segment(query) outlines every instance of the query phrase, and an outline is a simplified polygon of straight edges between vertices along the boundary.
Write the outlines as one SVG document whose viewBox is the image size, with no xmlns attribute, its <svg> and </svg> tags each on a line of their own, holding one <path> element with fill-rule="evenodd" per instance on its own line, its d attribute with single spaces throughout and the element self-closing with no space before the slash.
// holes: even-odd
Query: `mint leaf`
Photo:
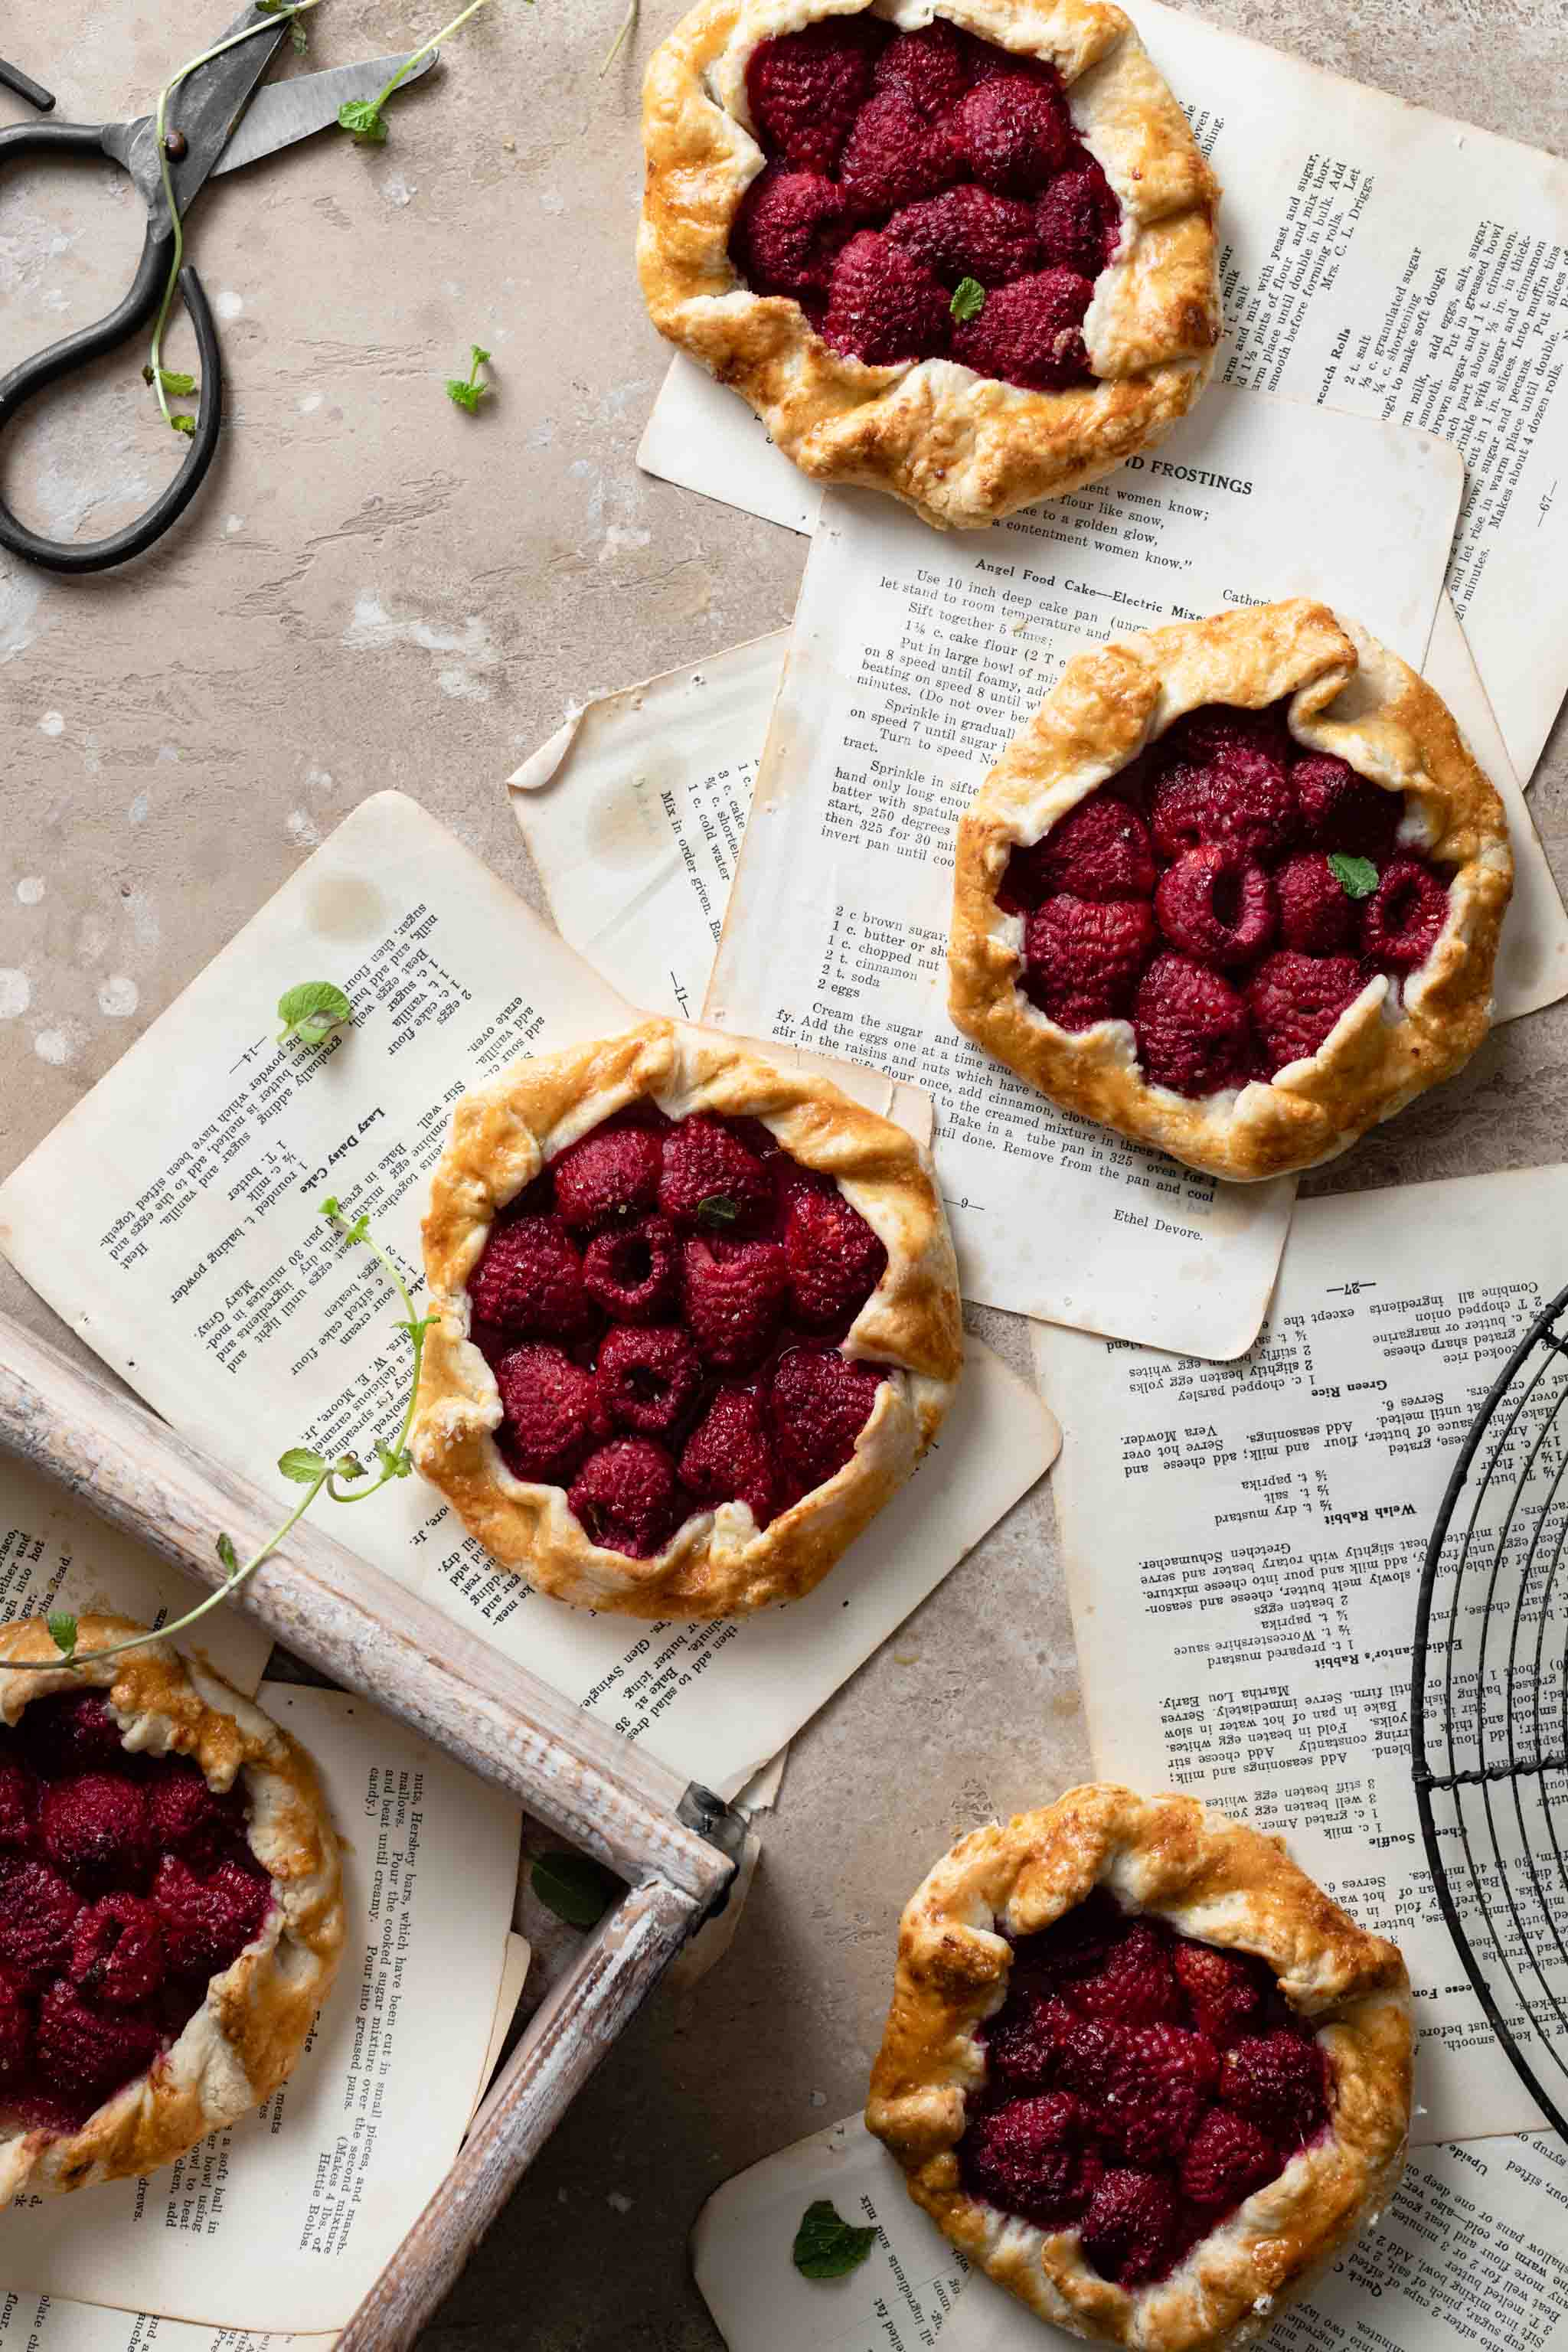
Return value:
<svg viewBox="0 0 1568 2352">
<path fill-rule="evenodd" d="M 298 56 L 307 56 L 310 47 L 309 31 L 305 23 L 297 15 L 291 21 L 289 26 L 289 38 L 293 53 Z"/>
<path fill-rule="evenodd" d="M 1329 866 L 1349 898 L 1358 900 L 1367 898 L 1377 888 L 1379 877 L 1375 865 L 1368 858 L 1337 852 L 1329 853 Z"/>
<path fill-rule="evenodd" d="M 340 127 L 351 133 L 358 143 L 384 143 L 388 136 L 386 124 L 378 104 L 370 100 L 347 100 L 340 107 L 337 118 Z"/>
<path fill-rule="evenodd" d="M 377 1462 L 384 1478 L 402 1478 L 410 1475 L 413 1468 L 412 1456 L 408 1450 L 395 1451 L 378 1436 L 374 1441 Z"/>
<path fill-rule="evenodd" d="M 153 366 L 149 364 L 142 368 L 143 380 L 151 386 L 156 380 L 160 380 L 165 391 L 176 397 L 193 396 L 198 388 L 196 378 L 189 373 L 172 371 L 160 367 L 156 372 L 156 379 Z"/>
<path fill-rule="evenodd" d="M 226 1532 L 216 1538 L 216 1549 L 221 1563 L 231 1576 L 237 1574 L 239 1565 L 236 1549 L 231 1538 Z"/>
<path fill-rule="evenodd" d="M 720 1194 L 707 1197 L 699 1203 L 696 1213 L 699 1221 L 707 1224 L 718 1226 L 732 1225 L 738 1222 L 742 1213 L 740 1204 L 731 1198 Z"/>
<path fill-rule="evenodd" d="M 68 1662 L 74 1654 L 78 1635 L 78 1621 L 75 1615 L 65 1612 L 49 1614 L 47 1620 L 47 1631 L 57 1648 Z"/>
<path fill-rule="evenodd" d="M 950 312 L 954 320 L 963 322 L 977 318 L 984 309 L 987 289 L 973 277 L 965 276 L 959 282 L 951 299 Z"/>
<path fill-rule="evenodd" d="M 328 1466 L 322 1455 L 314 1449 L 301 1446 L 288 1449 L 279 1456 L 277 1467 L 287 1479 L 304 1485 L 312 1484 L 326 1472 Z"/>
<path fill-rule="evenodd" d="M 364 1477 L 367 1474 L 364 1466 L 359 1456 L 351 1451 L 340 1454 L 331 1465 L 334 1475 L 341 1478 L 356 1479 Z"/>
<path fill-rule="evenodd" d="M 285 991 L 278 1003 L 278 1014 L 285 1024 L 276 1042 L 284 1043 L 296 1034 L 305 1045 L 314 1046 L 323 1042 L 332 1029 L 352 1019 L 353 1006 L 345 992 L 333 982 L 320 981 L 298 984 Z"/>
<path fill-rule="evenodd" d="M 470 369 L 467 379 L 446 379 L 446 389 L 448 399 L 470 414 L 477 413 L 482 399 L 488 395 L 491 387 L 479 381 L 479 368 L 489 360 L 490 352 L 475 343 L 471 348 Z"/>
<path fill-rule="evenodd" d="M 177 412 L 171 415 L 169 420 L 172 429 L 188 437 L 195 437 L 196 421 L 195 416 L 186 413 Z"/>
<path fill-rule="evenodd" d="M 533 1892 L 551 1911 L 572 1926 L 585 1929 L 596 1925 L 619 1890 L 620 1882 L 605 1866 L 589 1857 L 572 1851 L 557 1851 L 537 1856 L 531 1867 L 531 1882 Z"/>
<path fill-rule="evenodd" d="M 841 2219 L 830 2200 L 817 2200 L 806 2207 L 792 2246 L 792 2260 L 798 2272 L 813 2280 L 826 2280 L 845 2276 L 864 2263 L 878 2234 L 876 2227 L 853 2225 Z"/>
</svg>

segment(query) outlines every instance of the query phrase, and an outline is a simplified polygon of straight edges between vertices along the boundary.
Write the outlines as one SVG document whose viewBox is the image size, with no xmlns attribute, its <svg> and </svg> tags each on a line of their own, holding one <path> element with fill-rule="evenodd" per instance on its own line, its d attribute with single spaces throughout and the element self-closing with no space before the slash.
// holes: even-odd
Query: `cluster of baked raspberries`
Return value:
<svg viewBox="0 0 1568 2352">
<path fill-rule="evenodd" d="M 1368 782 L 1336 756 L 1307 751 L 1289 735 L 1283 701 L 1257 713 L 1215 704 L 1191 712 L 1126 771 L 1075 806 L 1038 844 L 1013 851 L 997 898 L 1003 909 L 1025 917 L 1023 989 L 1057 1025 L 1076 1033 L 1110 1017 L 1131 1020 L 1147 1080 L 1192 1097 L 1236 1087 L 1315 1053 L 1371 977 L 1383 972 L 1397 985 L 1426 961 L 1447 914 L 1447 886 L 1437 869 L 1397 845 L 1404 797 Z"/>
<path fill-rule="evenodd" d="M 920 30 L 895 33 L 879 18 L 864 14 L 827 18 L 760 44 L 747 63 L 746 89 L 754 129 L 768 163 L 743 196 L 730 241 L 731 261 L 754 291 L 794 298 L 831 347 L 875 365 L 946 355 L 983 374 L 1041 391 L 1090 380 L 1081 327 L 1097 278 L 1121 239 L 1121 208 L 1100 166 L 1078 136 L 1059 75 L 1041 60 L 999 48 L 938 18 Z"/>
<path fill-rule="evenodd" d="M 839 1346 L 887 1265 L 884 1245 L 833 1181 L 798 1166 L 761 1122 L 697 1114 L 676 1122 L 641 1103 L 569 1145 L 494 1226 L 468 1283 L 475 1339 L 493 1369 L 504 1412 L 497 1441 L 509 1468 L 521 1479 L 566 1487 L 570 1508 L 593 1543 L 637 1559 L 657 1554 L 688 1516 L 731 1500 L 744 1502 L 760 1528 L 845 1465 L 869 1415 L 887 1368 L 847 1356 Z"/>
<path fill-rule="evenodd" d="M 1050 1928 L 1015 1944 L 1006 2003 L 983 2030 L 988 2078 L 958 2150 L 962 2176 L 970 2194 L 1049 2231 L 1076 2231 L 1085 2258 L 1101 2276 L 1130 2289 L 1161 2279 L 1237 2204 L 1279 2176 L 1292 2155 L 1329 2125 L 1329 2074 L 1321 2046 L 1288 2006 L 1266 1965 L 1251 1956 L 1182 1938 L 1157 1918 L 1126 1914 L 1100 1891 Z"/>
<path fill-rule="evenodd" d="M 108 1706 L 94 1689 L 30 1703 L 15 1730 L 0 1729 L 0 2105 L 30 2128 L 73 2132 L 109 2095 L 153 2065 L 203 2002 L 210 1977 L 227 1967 L 260 1929 L 272 1900 L 270 1882 L 248 1847 L 240 1797 L 213 1793 L 198 1767 L 182 1759 L 128 1754 Z"/>
</svg>

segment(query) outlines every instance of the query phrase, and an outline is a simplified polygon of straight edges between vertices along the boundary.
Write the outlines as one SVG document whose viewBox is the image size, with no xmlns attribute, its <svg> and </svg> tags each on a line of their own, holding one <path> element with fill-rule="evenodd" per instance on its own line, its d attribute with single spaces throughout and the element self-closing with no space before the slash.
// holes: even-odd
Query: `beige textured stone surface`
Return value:
<svg viewBox="0 0 1568 2352">
<path fill-rule="evenodd" d="M 415 793 L 521 888 L 533 887 L 499 781 L 576 698 L 721 647 L 787 620 L 804 551 L 789 535 L 637 476 L 632 453 L 666 356 L 640 314 L 629 250 L 640 166 L 634 112 L 641 62 L 677 9 L 659 0 L 607 79 L 597 78 L 622 0 L 496 0 L 397 110 L 388 147 L 363 154 L 335 134 L 214 187 L 193 221 L 194 256 L 223 314 L 232 428 L 200 506 L 162 551 L 124 573 L 72 584 L 0 563 L 0 1158 L 7 1167 L 41 1136 L 362 795 L 389 782 Z M 1087 1764 L 1046 1494 L 1028 1499 L 799 1739 L 733 1950 L 697 1992 L 654 2002 L 571 2115 L 427 2336 L 431 2346 L 694 2352 L 717 2343 L 687 2274 L 684 2236 L 701 2199 L 728 2173 L 858 2105 L 879 2031 L 900 1901 L 956 1828 L 1051 1793 Z M 1568 139 L 1560 10 L 1523 0 L 1351 0 L 1335 7 L 1230 0 L 1205 13 L 1332 68 L 1559 152 Z M 1568 1013 L 1557 1010 L 1500 1032 L 1463 1076 L 1312 1182 L 1326 1192 L 1543 1161 L 1563 1153 Z M 106 307 L 129 277 L 142 226 L 128 193 L 100 171 L 0 183 L 0 368 Z M 6 439 L 6 489 L 31 519 L 104 529 L 174 461 L 130 355 Z M 63 118 L 138 111 L 206 26 L 170 7 L 63 0 L 5 33 L 5 53 L 56 83 Z M 437 19 L 413 0 L 328 0 L 314 20 L 316 64 L 392 50 Z M 1531 803 L 1563 873 L 1568 771 L 1560 725 Z M 496 399 L 470 420 L 440 390 L 476 339 L 495 352 Z M 0 1305 L 47 1331 L 49 1316 L 0 1267 Z M 1020 1331 L 988 1315 L 978 1325 L 1021 1364 Z"/>
</svg>

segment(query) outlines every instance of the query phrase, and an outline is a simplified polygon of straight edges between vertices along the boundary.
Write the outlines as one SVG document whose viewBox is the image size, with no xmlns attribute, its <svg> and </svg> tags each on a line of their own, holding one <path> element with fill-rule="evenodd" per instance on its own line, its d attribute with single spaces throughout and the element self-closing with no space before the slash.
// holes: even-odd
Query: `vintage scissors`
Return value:
<svg viewBox="0 0 1568 2352">
<path fill-rule="evenodd" d="M 376 97 L 404 61 L 396 56 L 289 79 L 255 96 L 291 20 L 247 6 L 210 45 L 256 26 L 253 36 L 195 69 L 173 93 L 165 113 L 165 146 L 181 223 L 207 179 L 253 163 L 335 121 L 342 102 Z M 47 161 L 110 158 L 130 174 L 149 215 L 145 243 L 133 284 L 119 306 L 97 324 L 77 331 L 0 378 L 0 433 L 32 395 L 117 347 L 150 323 L 163 298 L 174 249 L 174 225 L 165 196 L 153 115 L 134 121 L 96 126 L 44 121 L 0 128 L 0 166 L 29 155 Z M 109 536 L 89 542 L 53 542 L 19 521 L 0 496 L 0 545 L 37 563 L 69 574 L 105 569 L 146 551 L 168 530 L 196 494 L 216 453 L 222 419 L 222 362 L 213 315 L 195 270 L 185 266 L 178 283 L 196 335 L 201 399 L 195 428 L 180 471 L 140 518 Z M 54 102 L 50 93 L 14 67 L 0 64 L 0 81 L 47 113 Z M 408 71 L 405 86 L 437 63 L 434 50 Z"/>
</svg>

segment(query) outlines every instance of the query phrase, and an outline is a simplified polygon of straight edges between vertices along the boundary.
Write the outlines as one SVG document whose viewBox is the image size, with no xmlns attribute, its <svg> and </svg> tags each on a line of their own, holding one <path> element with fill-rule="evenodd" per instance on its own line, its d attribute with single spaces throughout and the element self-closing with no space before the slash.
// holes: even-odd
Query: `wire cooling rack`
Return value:
<svg viewBox="0 0 1568 2352">
<path fill-rule="evenodd" d="M 1544 1309 L 1513 1352 L 1477 1413 L 1451 1476 L 1429 1542 L 1420 1588 L 1412 1676 L 1412 1761 L 1425 1846 L 1443 1912 L 1486 2014 L 1519 2074 L 1559 2134 L 1568 2140 L 1568 1339 L 1561 1329 L 1568 1311 L 1568 1288 Z"/>
</svg>

